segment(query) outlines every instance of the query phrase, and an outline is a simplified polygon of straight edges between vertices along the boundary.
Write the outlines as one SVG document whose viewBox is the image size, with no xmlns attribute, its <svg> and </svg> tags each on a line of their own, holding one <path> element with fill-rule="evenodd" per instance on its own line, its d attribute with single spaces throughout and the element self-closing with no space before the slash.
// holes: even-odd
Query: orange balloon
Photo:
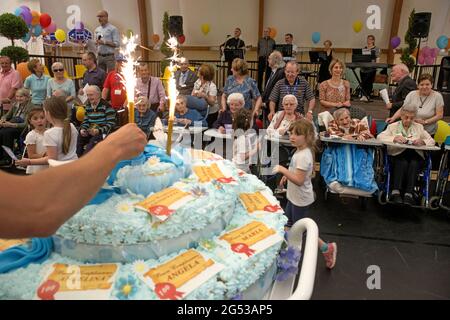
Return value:
<svg viewBox="0 0 450 320">
<path fill-rule="evenodd" d="M 269 35 L 272 39 L 276 39 L 275 38 L 277 34 L 277 29 L 273 27 L 270 27 L 269 30 Z"/>
<path fill-rule="evenodd" d="M 450 36 L 448 39 L 448 44 L 446 48 L 446 50 L 450 50 Z"/>
<path fill-rule="evenodd" d="M 415 57 L 417 54 L 418 48 L 414 49 L 414 51 L 410 54 Z"/>
<path fill-rule="evenodd" d="M 30 77 L 31 73 L 28 69 L 26 61 L 21 63 L 17 65 L 17 70 L 21 76 L 23 82 L 29 75 Z"/>
<path fill-rule="evenodd" d="M 40 23 L 40 13 L 36 11 L 31 11 L 32 19 L 31 25 L 34 26 L 39 25 Z"/>
<path fill-rule="evenodd" d="M 152 36 L 152 40 L 154 44 L 157 44 L 160 40 L 160 36 L 157 34 L 153 34 Z"/>
</svg>

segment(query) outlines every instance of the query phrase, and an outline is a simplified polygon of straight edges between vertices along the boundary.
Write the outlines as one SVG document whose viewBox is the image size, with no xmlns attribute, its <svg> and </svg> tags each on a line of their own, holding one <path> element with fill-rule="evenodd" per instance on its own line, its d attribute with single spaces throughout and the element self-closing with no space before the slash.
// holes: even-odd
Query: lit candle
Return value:
<svg viewBox="0 0 450 320">
<path fill-rule="evenodd" d="M 174 119 L 176 100 L 178 93 L 176 87 L 176 83 L 174 75 L 176 68 L 174 64 L 177 59 L 177 49 L 178 43 L 176 38 L 173 37 L 168 40 L 168 45 L 173 52 L 174 52 L 173 56 L 169 59 L 171 60 L 169 69 L 170 71 L 170 76 L 168 84 L 169 104 L 168 134 L 167 138 L 166 151 L 167 155 L 171 156 L 171 150 L 173 130 Z"/>
</svg>

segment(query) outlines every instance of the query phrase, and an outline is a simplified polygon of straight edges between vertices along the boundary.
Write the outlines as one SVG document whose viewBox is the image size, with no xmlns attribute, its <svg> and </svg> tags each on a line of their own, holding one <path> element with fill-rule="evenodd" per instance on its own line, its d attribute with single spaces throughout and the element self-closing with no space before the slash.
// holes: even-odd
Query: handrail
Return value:
<svg viewBox="0 0 450 320">
<path fill-rule="evenodd" d="M 285 298 L 291 300 L 309 300 L 312 295 L 314 286 L 317 262 L 318 248 L 318 234 L 319 234 L 317 225 L 311 218 L 305 218 L 298 221 L 294 224 L 289 232 L 289 245 L 294 247 L 299 250 L 302 250 L 303 235 L 306 231 L 306 243 L 303 252 L 303 259 L 301 268 L 299 271 L 300 276 L 297 286 L 294 291 L 295 275 L 283 281 L 275 281 L 270 294 L 269 299 L 283 299 Z"/>
</svg>

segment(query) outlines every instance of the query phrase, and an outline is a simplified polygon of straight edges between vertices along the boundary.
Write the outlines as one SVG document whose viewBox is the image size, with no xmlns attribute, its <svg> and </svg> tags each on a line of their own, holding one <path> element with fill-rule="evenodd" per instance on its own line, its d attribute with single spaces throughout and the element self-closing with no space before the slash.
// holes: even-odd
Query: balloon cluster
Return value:
<svg viewBox="0 0 450 320">
<path fill-rule="evenodd" d="M 24 5 L 17 8 L 14 13 L 17 16 L 23 19 L 30 31 L 21 39 L 26 43 L 33 37 L 38 37 L 42 35 L 49 33 L 55 32 L 56 26 L 51 17 L 46 13 L 40 13 L 36 11 L 32 10 Z"/>
<path fill-rule="evenodd" d="M 418 63 L 424 65 L 433 65 L 437 56 L 439 52 L 439 49 L 437 48 L 431 48 L 427 46 L 425 46 L 420 50 L 418 59 Z"/>
</svg>

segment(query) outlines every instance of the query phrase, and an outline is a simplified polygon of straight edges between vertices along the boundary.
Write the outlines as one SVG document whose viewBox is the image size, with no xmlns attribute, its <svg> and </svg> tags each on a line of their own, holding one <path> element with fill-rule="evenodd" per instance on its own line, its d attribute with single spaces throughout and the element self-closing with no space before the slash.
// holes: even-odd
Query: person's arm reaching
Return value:
<svg viewBox="0 0 450 320">
<path fill-rule="evenodd" d="M 0 172 L 0 192 L 2 196 L 0 200 L 0 238 L 44 237 L 52 235 L 63 223 L 82 208 L 93 197 L 103 184 L 117 162 L 134 157 L 142 152 L 147 142 L 145 134 L 134 124 L 128 124 L 112 134 L 107 139 L 100 143 L 90 152 L 80 159 L 66 165 L 41 171 L 31 176 L 16 176 Z"/>
</svg>

